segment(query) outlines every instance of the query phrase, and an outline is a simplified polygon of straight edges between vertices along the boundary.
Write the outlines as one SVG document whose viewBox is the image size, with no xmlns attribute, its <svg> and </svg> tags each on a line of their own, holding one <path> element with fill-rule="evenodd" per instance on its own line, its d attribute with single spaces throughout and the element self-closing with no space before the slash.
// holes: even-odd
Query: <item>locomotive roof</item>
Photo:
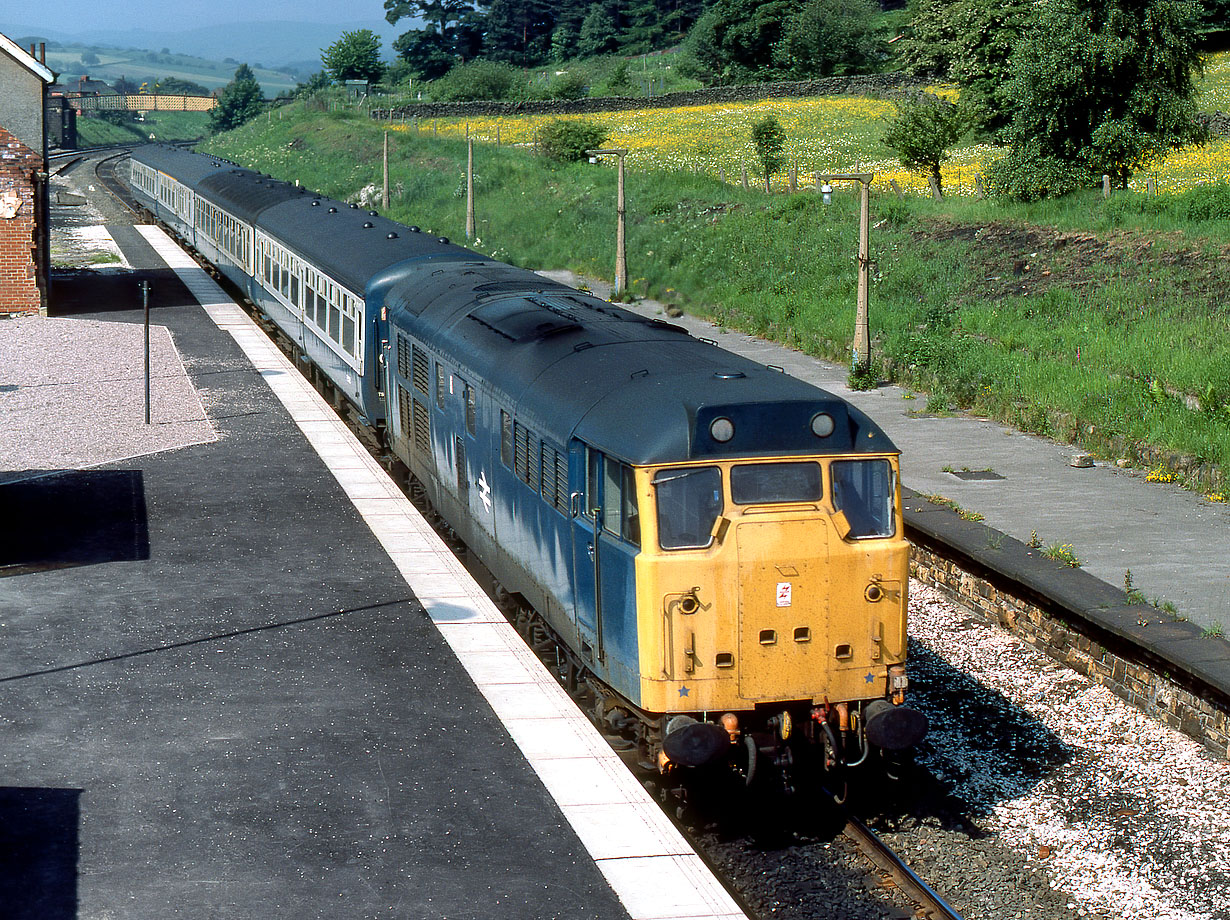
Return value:
<svg viewBox="0 0 1230 920">
<path fill-rule="evenodd" d="M 685 330 L 638 314 L 500 263 L 476 262 L 463 266 L 433 266 L 439 278 L 431 285 L 425 268 L 388 289 L 389 319 L 449 355 L 460 356 L 461 369 L 506 395 L 520 421 L 564 445 L 572 435 L 634 464 L 679 462 L 717 457 L 850 452 L 896 452 L 893 443 L 867 416 L 831 393 L 690 336 Z M 709 424 L 719 416 L 733 420 L 735 435 L 720 444 L 709 435 Z M 822 411 L 834 418 L 834 432 L 823 440 L 811 432 L 812 418 Z"/>
</svg>

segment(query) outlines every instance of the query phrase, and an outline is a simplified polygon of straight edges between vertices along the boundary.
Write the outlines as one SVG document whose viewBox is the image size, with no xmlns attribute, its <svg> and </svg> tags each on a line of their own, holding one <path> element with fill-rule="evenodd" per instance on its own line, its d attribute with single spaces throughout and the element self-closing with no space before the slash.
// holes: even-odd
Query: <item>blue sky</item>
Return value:
<svg viewBox="0 0 1230 920">
<path fill-rule="evenodd" d="M 49 30 L 76 34 L 98 28 L 120 29 L 137 27 L 157 31 L 180 31 L 205 25 L 264 20 L 280 20 L 319 23 L 344 23 L 356 20 L 381 20 L 384 16 L 383 0 L 354 0 L 340 3 L 336 0 L 199 0 L 193 4 L 163 0 L 1 0 L 0 18 L 5 22 L 31 26 L 43 25 Z"/>
</svg>

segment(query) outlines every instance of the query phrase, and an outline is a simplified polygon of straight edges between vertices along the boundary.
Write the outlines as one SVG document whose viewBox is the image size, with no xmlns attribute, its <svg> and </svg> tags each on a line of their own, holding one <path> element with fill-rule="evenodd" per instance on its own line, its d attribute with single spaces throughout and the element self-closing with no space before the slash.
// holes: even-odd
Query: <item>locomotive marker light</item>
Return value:
<svg viewBox="0 0 1230 920">
<path fill-rule="evenodd" d="M 852 361 L 852 373 L 860 375 L 866 373 L 870 365 L 869 309 L 868 305 L 869 287 L 869 189 L 875 173 L 853 173 L 817 176 L 824 184 L 821 188 L 826 205 L 831 199 L 831 183 L 838 181 L 856 181 L 860 183 L 860 218 L 858 259 L 859 263 L 856 316 Z"/>
<path fill-rule="evenodd" d="M 628 282 L 625 227 L 626 221 L 624 167 L 624 160 L 628 149 L 595 149 L 584 151 L 594 164 L 602 156 L 614 156 L 618 157 L 617 182 L 617 225 L 614 293 L 619 294 L 626 290 Z"/>
</svg>

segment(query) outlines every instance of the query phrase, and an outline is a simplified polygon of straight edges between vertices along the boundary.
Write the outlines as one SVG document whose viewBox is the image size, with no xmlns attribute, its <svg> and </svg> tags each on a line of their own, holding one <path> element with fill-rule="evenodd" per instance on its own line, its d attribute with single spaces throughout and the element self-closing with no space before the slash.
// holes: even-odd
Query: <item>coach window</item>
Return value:
<svg viewBox="0 0 1230 920">
<path fill-rule="evenodd" d="M 315 320 L 316 300 L 315 288 L 316 284 L 316 280 L 315 273 L 310 270 L 306 270 L 304 280 L 304 303 L 305 315 L 310 319 Z"/>
<path fill-rule="evenodd" d="M 834 461 L 831 465 L 833 504 L 836 509 L 843 512 L 850 527 L 849 536 L 859 538 L 889 537 L 894 533 L 894 510 L 895 482 L 890 464 L 886 459 L 873 460 Z"/>
<path fill-rule="evenodd" d="M 330 302 L 329 309 L 329 322 L 328 333 L 331 339 L 335 342 L 340 342 L 341 338 L 340 325 L 340 319 L 341 313 L 338 302 L 340 292 L 334 291 L 334 299 Z"/>
<path fill-rule="evenodd" d="M 723 509 L 721 474 L 718 467 L 694 467 L 658 471 L 653 480 L 656 495 L 659 544 L 664 549 L 691 549 L 706 548 L 711 544 L 714 527 Z"/>
<path fill-rule="evenodd" d="M 342 318 L 342 344 L 345 351 L 352 355 L 356 354 L 355 339 L 355 321 L 350 311 L 353 307 L 353 301 L 347 297 L 347 304 L 348 312 L 343 313 Z"/>
</svg>

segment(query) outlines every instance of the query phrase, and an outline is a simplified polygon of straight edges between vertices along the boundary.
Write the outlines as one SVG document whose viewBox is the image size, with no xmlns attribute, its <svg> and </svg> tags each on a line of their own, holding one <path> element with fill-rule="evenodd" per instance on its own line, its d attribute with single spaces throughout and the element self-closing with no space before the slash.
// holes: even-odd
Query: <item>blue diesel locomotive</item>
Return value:
<svg viewBox="0 0 1230 920">
<path fill-rule="evenodd" d="M 152 145 L 131 156 L 131 185 L 138 200 L 218 268 L 298 346 L 407 466 L 434 507 L 508 591 L 541 616 L 567 647 L 570 668 L 601 683 L 605 714 L 634 733 L 643 759 L 664 769 L 729 761 L 749 776 L 758 757 L 777 756 L 804 744 L 833 768 L 913 746 L 926 731 L 926 717 L 905 704 L 908 554 L 900 508 L 898 451 L 875 422 L 837 396 L 691 337 L 679 327 L 656 321 L 356 207 L 206 156 Z"/>
</svg>

